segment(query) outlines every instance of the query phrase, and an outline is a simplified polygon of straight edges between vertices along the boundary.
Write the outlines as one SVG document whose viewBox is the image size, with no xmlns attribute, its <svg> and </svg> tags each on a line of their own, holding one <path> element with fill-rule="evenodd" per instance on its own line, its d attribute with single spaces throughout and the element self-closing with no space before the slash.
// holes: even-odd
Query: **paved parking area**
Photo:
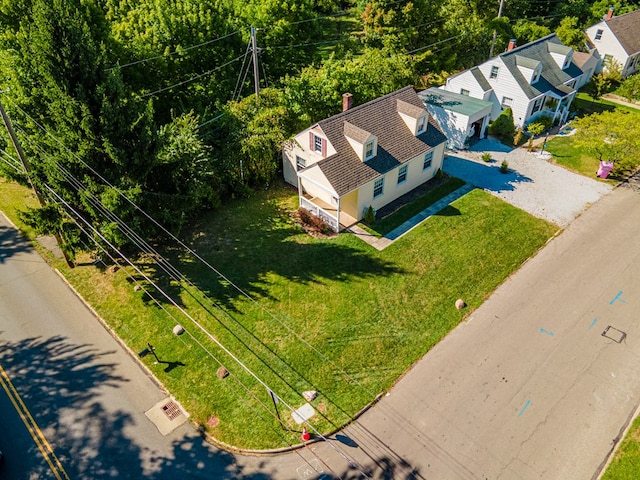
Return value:
<svg viewBox="0 0 640 480">
<path fill-rule="evenodd" d="M 594 178 L 589 178 L 572 172 L 550 162 L 548 154 L 529 153 L 525 147 L 511 149 L 492 139 L 485 139 L 480 141 L 467 151 L 457 151 L 449 153 L 444 163 L 444 172 L 462 179 L 537 217 L 548 220 L 563 228 L 582 213 L 589 206 L 611 191 L 613 187 Z M 500 166 L 503 160 L 507 160 L 509 167 L 509 173 L 504 174 L 500 172 Z M 484 152 L 492 153 L 492 161 L 488 163 L 483 161 L 481 157 Z"/>
</svg>

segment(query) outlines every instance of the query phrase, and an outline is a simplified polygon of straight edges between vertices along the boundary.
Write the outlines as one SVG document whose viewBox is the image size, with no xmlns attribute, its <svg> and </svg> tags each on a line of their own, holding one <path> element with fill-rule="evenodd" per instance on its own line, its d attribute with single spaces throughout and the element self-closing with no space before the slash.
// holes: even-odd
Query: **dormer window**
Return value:
<svg viewBox="0 0 640 480">
<path fill-rule="evenodd" d="M 498 66 L 492 66 L 491 69 L 490 75 L 490 79 L 497 79 L 498 76 L 499 68 Z"/>
<path fill-rule="evenodd" d="M 418 119 L 417 132 L 419 134 L 424 132 L 425 130 L 426 121 L 426 117 L 422 117 Z"/>
<path fill-rule="evenodd" d="M 367 160 L 373 157 L 374 155 L 374 142 L 372 141 L 370 142 L 368 142 L 365 147 L 365 160 Z"/>
<path fill-rule="evenodd" d="M 327 156 L 327 140 L 324 138 L 318 135 L 313 131 L 309 131 L 309 149 L 313 152 L 320 154 L 323 158 Z"/>
<path fill-rule="evenodd" d="M 598 41 L 601 40 L 603 34 L 603 30 L 602 29 L 598 29 L 596 32 L 594 39 L 594 40 Z"/>
<path fill-rule="evenodd" d="M 564 63 L 562 67 L 563 70 L 569 66 L 571 59 L 571 57 L 567 56 Z"/>
<path fill-rule="evenodd" d="M 542 71 L 538 70 L 534 72 L 534 75 L 531 82 L 532 84 L 537 82 L 540 78 L 541 74 L 541 72 Z"/>
</svg>

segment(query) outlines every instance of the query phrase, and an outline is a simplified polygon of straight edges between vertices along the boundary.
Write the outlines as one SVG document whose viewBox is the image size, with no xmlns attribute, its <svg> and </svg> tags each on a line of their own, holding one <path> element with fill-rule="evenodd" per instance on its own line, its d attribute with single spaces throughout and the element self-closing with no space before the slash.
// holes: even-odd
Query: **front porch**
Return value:
<svg viewBox="0 0 640 480">
<path fill-rule="evenodd" d="M 312 196 L 308 193 L 304 193 L 303 195 L 299 196 L 300 206 L 310 211 L 311 213 L 320 218 L 330 226 L 334 231 L 339 232 L 359 222 L 358 220 L 344 212 L 339 212 L 337 207 L 329 204 L 320 198 Z"/>
</svg>

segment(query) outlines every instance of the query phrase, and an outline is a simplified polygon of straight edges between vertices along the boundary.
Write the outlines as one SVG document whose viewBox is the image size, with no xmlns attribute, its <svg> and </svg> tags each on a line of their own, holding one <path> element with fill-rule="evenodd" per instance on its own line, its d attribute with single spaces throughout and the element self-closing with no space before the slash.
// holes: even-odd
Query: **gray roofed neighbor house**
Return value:
<svg viewBox="0 0 640 480">
<path fill-rule="evenodd" d="M 550 91 L 555 93 L 562 98 L 574 90 L 563 84 L 583 74 L 582 70 L 572 61 L 566 69 L 562 70 L 557 64 L 549 52 L 552 51 L 565 54 L 569 53 L 571 49 L 565 50 L 556 34 L 552 34 L 538 40 L 498 55 L 516 80 L 527 97 L 532 99 Z M 532 85 L 526 80 L 517 68 L 517 57 L 523 57 L 539 61 L 542 65 L 542 73 L 540 79 Z"/>
<path fill-rule="evenodd" d="M 446 142 L 446 137 L 435 121 L 430 118 L 425 132 L 417 136 L 412 133 L 398 113 L 398 99 L 423 111 L 425 107 L 413 88 L 409 86 L 321 121 L 318 124 L 337 153 L 320 161 L 311 168 L 317 166 L 326 177 L 338 195 L 342 196 L 361 187 L 372 180 L 438 145 Z M 345 122 L 376 136 L 378 143 L 377 156 L 365 162 L 361 161 L 351 147 L 345 136 Z"/>
<path fill-rule="evenodd" d="M 615 16 L 610 19 L 605 21 L 606 24 L 615 35 L 618 40 L 625 50 L 628 55 L 630 55 L 640 51 L 640 10 L 636 10 L 636 11 L 625 14 L 619 16 Z"/>
</svg>

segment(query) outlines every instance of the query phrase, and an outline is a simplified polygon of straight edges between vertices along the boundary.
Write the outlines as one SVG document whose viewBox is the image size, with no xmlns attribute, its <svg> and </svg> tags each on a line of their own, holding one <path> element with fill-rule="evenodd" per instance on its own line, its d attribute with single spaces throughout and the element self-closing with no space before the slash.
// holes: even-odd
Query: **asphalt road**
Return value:
<svg viewBox="0 0 640 480">
<path fill-rule="evenodd" d="M 78 479 L 126 479 L 237 478 L 238 466 L 231 455 L 211 447 L 200 438 L 189 424 L 185 424 L 165 437 L 143 413 L 166 396 L 104 328 L 60 278 L 17 233 L 0 213 L 0 368 L 0 412 L 0 448 L 6 453 L 6 462 L 0 476 L 4 479 Z M 27 419 L 29 430 L 22 419 Z"/>
</svg>

